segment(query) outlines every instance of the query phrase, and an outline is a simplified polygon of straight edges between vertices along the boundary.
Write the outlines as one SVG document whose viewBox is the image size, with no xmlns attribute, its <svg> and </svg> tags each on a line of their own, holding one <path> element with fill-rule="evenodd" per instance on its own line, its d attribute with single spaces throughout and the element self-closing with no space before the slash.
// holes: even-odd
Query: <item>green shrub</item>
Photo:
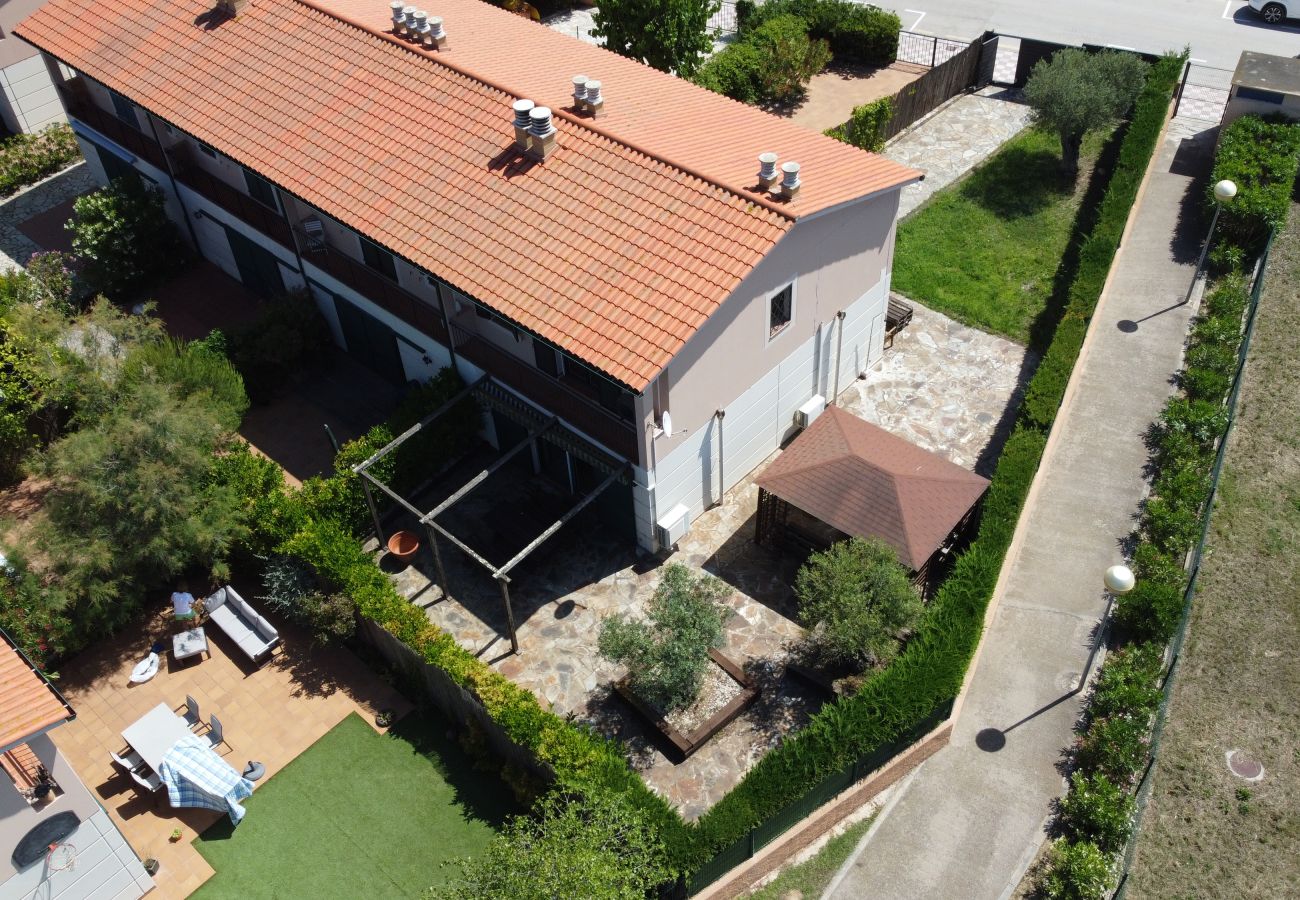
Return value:
<svg viewBox="0 0 1300 900">
<path fill-rule="evenodd" d="M 1133 786 L 1149 759 L 1151 715 L 1122 714 L 1091 720 L 1077 742 L 1074 760 L 1079 771 L 1090 775 L 1103 774 L 1113 783 L 1129 788 Z"/>
<path fill-rule="evenodd" d="M 873 6 L 860 5 L 846 0 L 772 0 L 756 6 L 746 0 L 737 5 L 738 28 L 742 41 L 770 20 L 778 17 L 793 16 L 803 21 L 811 39 L 826 41 L 834 58 L 841 62 L 855 62 L 871 65 L 887 65 L 895 60 L 901 22 L 896 14 Z"/>
<path fill-rule="evenodd" d="M 0 147 L 0 197 L 6 197 L 62 169 L 81 158 L 80 150 L 71 127 L 63 122 L 49 126 L 34 134 L 21 133 L 6 139 Z"/>
<path fill-rule="evenodd" d="M 1163 646 L 1156 641 L 1128 646 L 1109 654 L 1099 672 L 1090 696 L 1087 711 L 1088 717 L 1101 719 L 1130 714 L 1139 718 L 1154 714 L 1162 697 L 1160 682 L 1163 670 Z"/>
<path fill-rule="evenodd" d="M 842 125 L 826 131 L 827 135 L 867 151 L 878 152 L 885 143 L 884 132 L 893 116 L 893 101 L 890 96 L 854 108 L 851 119 Z"/>
<path fill-rule="evenodd" d="M 1027 387 L 1020 417 L 1025 423 L 1044 429 L 1050 428 L 1064 395 L 1069 378 L 1084 341 L 1088 322 L 1099 298 L 1130 211 L 1163 126 L 1170 99 L 1185 60 L 1183 55 L 1165 55 L 1150 68 L 1145 84 L 1135 103 L 1114 170 L 1100 206 L 1096 223 L 1080 249 L 1079 264 L 1069 291 L 1066 307 L 1051 342 Z"/>
<path fill-rule="evenodd" d="M 1057 840 L 1051 847 L 1045 869 L 1039 883 L 1042 895 L 1047 900 L 1103 900 L 1114 885 L 1115 877 L 1112 861 L 1095 845 L 1089 842 L 1074 843 L 1066 840 Z"/>
<path fill-rule="evenodd" d="M 141 293 L 175 272 L 186 263 L 188 253 L 166 212 L 161 191 L 146 187 L 139 178 L 119 178 L 103 189 L 77 198 L 73 205 L 74 215 L 65 227 L 72 233 L 72 249 L 81 262 L 81 276 L 91 293 L 101 293 L 114 300 L 124 301 Z"/>
<path fill-rule="evenodd" d="M 724 642 L 723 624 L 730 612 L 719 602 L 728 592 L 726 585 L 712 576 L 697 576 L 681 564 L 670 564 L 664 567 L 662 579 L 648 605 L 648 621 L 629 620 L 619 613 L 602 621 L 598 641 L 598 650 L 605 659 L 629 666 L 632 690 L 665 712 L 682 709 L 694 702 L 701 688 L 705 671 L 710 662 L 709 650 L 721 647 Z"/>
<path fill-rule="evenodd" d="M 209 475 L 210 483 L 229 492 L 233 496 L 245 537 L 244 546 L 253 556 L 264 557 L 303 527 L 307 512 L 299 503 L 291 502 L 286 491 L 283 471 L 278 464 L 254 451 L 245 443 L 239 442 L 214 458 Z"/>
<path fill-rule="evenodd" d="M 0 567 L 0 627 L 29 658 L 38 669 L 48 673 L 52 662 L 64 657 L 68 650 L 79 645 L 73 635 L 72 623 L 60 606 L 57 598 L 47 590 L 40 575 L 30 568 L 20 548 L 5 546 L 3 550 L 4 562 Z"/>
<path fill-rule="evenodd" d="M 1270 230 L 1282 226 L 1288 213 L 1300 158 L 1300 125 L 1277 118 L 1265 119 L 1248 114 L 1235 120 L 1221 132 L 1211 178 L 1207 188 L 1207 202 L 1213 204 L 1213 185 L 1224 179 L 1232 180 L 1238 186 L 1238 193 L 1222 210 L 1219 221 L 1221 239 L 1250 251 L 1259 250 Z"/>
<path fill-rule="evenodd" d="M 745 42 L 735 42 L 712 56 L 700 69 L 693 80 L 697 85 L 744 103 L 754 105 L 762 99 L 759 75 L 763 65 L 763 56 L 755 46 Z"/>
<path fill-rule="evenodd" d="M 761 99 L 771 102 L 785 102 L 801 96 L 812 76 L 822 71 L 831 58 L 829 47 L 824 40 L 810 38 L 804 21 L 794 16 L 779 16 L 765 21 L 746 36 L 745 41 L 758 51 L 762 62 L 757 77 Z"/>
<path fill-rule="evenodd" d="M 922 611 L 921 600 L 893 549 L 879 541 L 854 538 L 812 555 L 797 573 L 795 589 L 799 604 L 799 621 L 810 631 L 809 644 L 817 660 L 826 665 L 863 668 L 888 664 L 897 655 L 900 637 L 915 625 Z"/>
<path fill-rule="evenodd" d="M 179 398 L 201 397 L 215 410 L 219 411 L 224 425 L 230 432 L 237 429 L 248 407 L 248 401 L 242 377 L 228 359 L 212 352 L 203 345 L 169 337 L 156 342 L 145 343 L 131 351 L 124 362 L 123 375 L 129 379 L 156 379 L 170 384 Z"/>
<path fill-rule="evenodd" d="M 1184 589 L 1181 583 L 1141 577 L 1139 574 L 1135 587 L 1127 594 L 1117 597 L 1113 609 L 1113 617 L 1127 639 L 1135 641 L 1150 641 L 1162 644 L 1171 638 L 1181 618 L 1184 604 Z"/>
<path fill-rule="evenodd" d="M 1060 801 L 1058 828 L 1071 843 L 1093 843 L 1104 855 L 1113 855 L 1122 850 L 1132 831 L 1136 805 L 1135 798 L 1126 790 L 1114 784 L 1104 775 L 1088 776 L 1076 771 L 1072 775 L 1068 794 Z"/>
<path fill-rule="evenodd" d="M 276 555 L 267 560 L 263 570 L 263 593 L 258 599 L 265 601 L 271 609 L 308 628 L 317 643 L 329 643 L 351 637 L 355 629 L 355 607 L 344 594 L 322 591 L 312 573 L 298 560 L 282 555 Z"/>
<path fill-rule="evenodd" d="M 303 373 L 323 367 L 330 359 L 334 350 L 334 343 L 327 324 L 312 299 L 304 293 L 295 293 L 263 305 L 257 319 L 231 332 L 226 338 L 227 351 L 231 360 L 243 376 L 250 398 L 257 403 L 267 403 L 286 382 L 290 382 Z"/>
</svg>

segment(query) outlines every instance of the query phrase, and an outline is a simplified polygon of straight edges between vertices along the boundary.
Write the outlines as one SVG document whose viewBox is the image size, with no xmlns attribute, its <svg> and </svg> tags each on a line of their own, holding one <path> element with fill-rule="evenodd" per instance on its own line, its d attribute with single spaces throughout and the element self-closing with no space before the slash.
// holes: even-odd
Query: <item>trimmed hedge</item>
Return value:
<svg viewBox="0 0 1300 900">
<path fill-rule="evenodd" d="M 694 80 L 696 84 L 746 103 L 778 103 L 790 101 L 802 95 L 811 77 L 822 71 L 830 60 L 831 53 L 825 40 L 811 36 L 805 20 L 793 15 L 765 17 L 760 24 L 746 31 L 741 39 L 714 56 L 701 67 Z"/>
<path fill-rule="evenodd" d="M 1136 102 L 1095 226 L 1081 248 L 1078 269 L 1070 289 L 1065 310 L 1043 359 L 1027 387 L 1022 408 L 1022 421 L 1037 428 L 1049 428 L 1054 420 L 1087 330 L 1087 326 L 1098 301 L 1131 209 L 1164 124 L 1173 90 L 1180 76 L 1185 56 L 1166 55 L 1152 65 L 1145 85 Z"/>
<path fill-rule="evenodd" d="M 825 135 L 862 149 L 874 152 L 881 150 L 885 142 L 884 131 L 893 117 L 894 110 L 893 97 L 884 97 L 870 103 L 855 107 L 849 120 L 843 124 L 826 130 Z"/>
<path fill-rule="evenodd" d="M 1297 159 L 1300 155 L 1300 125 L 1278 117 L 1262 118 L 1248 114 L 1233 121 L 1221 134 L 1211 178 L 1207 188 L 1207 204 L 1214 205 L 1213 186 L 1223 179 L 1229 179 L 1237 185 L 1238 193 L 1222 210 L 1219 225 L 1223 239 L 1251 253 L 1258 251 L 1268 233 L 1284 223 L 1289 208 L 1297 172 Z"/>
<path fill-rule="evenodd" d="M 35 134 L 17 134 L 0 144 L 0 197 L 6 197 L 64 168 L 80 158 L 80 149 L 71 127 L 63 123 L 51 125 Z"/>
<path fill-rule="evenodd" d="M 862 5 L 845 0 L 768 0 L 759 6 L 748 0 L 739 0 L 736 5 L 739 36 L 744 41 L 750 32 L 772 18 L 792 15 L 806 22 L 810 37 L 827 41 L 835 60 L 843 62 L 855 62 L 870 65 L 888 65 L 896 59 L 901 21 L 895 13 L 872 6 Z"/>
</svg>

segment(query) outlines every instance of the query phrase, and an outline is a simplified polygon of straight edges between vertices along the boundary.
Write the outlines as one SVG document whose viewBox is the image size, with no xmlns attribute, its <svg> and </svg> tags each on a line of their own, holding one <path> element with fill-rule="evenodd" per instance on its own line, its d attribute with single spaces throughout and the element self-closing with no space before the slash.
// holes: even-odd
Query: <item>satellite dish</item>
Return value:
<svg viewBox="0 0 1300 900">
<path fill-rule="evenodd" d="M 672 421 L 670 413 L 668 411 L 664 411 L 661 415 L 661 429 L 667 437 L 672 435 Z"/>
</svg>

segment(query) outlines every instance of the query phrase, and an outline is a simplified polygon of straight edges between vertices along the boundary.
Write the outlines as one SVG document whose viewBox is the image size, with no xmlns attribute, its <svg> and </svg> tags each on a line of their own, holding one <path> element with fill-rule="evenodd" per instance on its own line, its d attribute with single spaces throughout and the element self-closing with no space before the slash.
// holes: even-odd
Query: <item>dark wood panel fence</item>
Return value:
<svg viewBox="0 0 1300 900">
<path fill-rule="evenodd" d="M 887 141 L 935 109 L 949 99 L 977 85 L 980 71 L 980 57 L 983 40 L 979 38 L 944 62 L 932 68 L 915 81 L 907 85 L 893 96 L 893 116 L 885 127 L 883 136 Z"/>
</svg>

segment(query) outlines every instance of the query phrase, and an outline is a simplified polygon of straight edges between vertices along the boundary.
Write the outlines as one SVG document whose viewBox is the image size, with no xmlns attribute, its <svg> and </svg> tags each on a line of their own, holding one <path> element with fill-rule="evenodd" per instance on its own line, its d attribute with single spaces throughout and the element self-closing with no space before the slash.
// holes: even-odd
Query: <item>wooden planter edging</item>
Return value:
<svg viewBox="0 0 1300 900">
<path fill-rule="evenodd" d="M 739 666 L 716 650 L 710 648 L 709 655 L 713 662 L 742 687 L 741 692 L 690 734 L 685 736 L 673 726 L 655 709 L 636 695 L 630 686 L 628 677 L 615 683 L 615 690 L 652 726 L 670 742 L 683 761 L 707 743 L 709 739 L 734 719 L 758 698 L 758 690 Z"/>
</svg>

